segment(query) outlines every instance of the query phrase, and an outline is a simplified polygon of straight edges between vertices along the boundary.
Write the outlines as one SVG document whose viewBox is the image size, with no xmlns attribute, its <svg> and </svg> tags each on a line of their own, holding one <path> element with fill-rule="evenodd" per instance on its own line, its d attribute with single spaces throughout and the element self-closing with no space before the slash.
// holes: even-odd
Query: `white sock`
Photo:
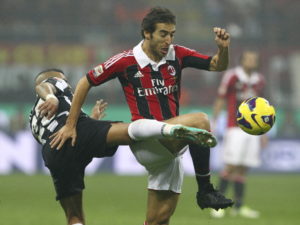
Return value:
<svg viewBox="0 0 300 225">
<path fill-rule="evenodd" d="M 77 223 L 75 224 L 71 224 L 74 225 L 84 225 L 81 223 Z"/>
<path fill-rule="evenodd" d="M 147 119 L 140 119 L 130 123 L 130 124 L 128 128 L 128 133 L 132 140 L 143 140 L 153 138 L 161 138 L 163 137 L 170 136 L 171 129 L 174 125 L 169 124 L 155 120 Z"/>
</svg>

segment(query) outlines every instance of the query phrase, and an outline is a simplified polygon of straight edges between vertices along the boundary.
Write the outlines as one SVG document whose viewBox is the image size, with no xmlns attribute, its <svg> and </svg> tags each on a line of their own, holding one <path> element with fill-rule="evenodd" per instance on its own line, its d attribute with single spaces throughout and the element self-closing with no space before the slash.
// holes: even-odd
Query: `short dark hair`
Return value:
<svg viewBox="0 0 300 225">
<path fill-rule="evenodd" d="M 40 76 L 38 75 L 44 74 L 42 73 L 53 72 L 57 72 L 61 73 L 65 75 L 63 71 L 59 69 L 55 68 L 48 68 L 50 69 L 46 69 L 40 72 L 36 75 L 35 80 Z"/>
<path fill-rule="evenodd" d="M 169 9 L 160 7 L 154 7 L 156 8 L 151 8 L 150 10 L 143 19 L 141 26 L 141 34 L 143 38 L 145 38 L 144 31 L 146 31 L 152 33 L 155 31 L 156 27 L 155 27 L 157 23 L 159 23 L 176 24 L 176 17 Z"/>
<path fill-rule="evenodd" d="M 252 53 L 257 54 L 259 60 L 260 56 L 259 51 L 255 49 L 250 49 L 250 48 L 248 49 L 244 49 L 241 53 L 239 57 L 239 63 L 240 63 L 244 60 L 246 52 L 247 53 Z"/>
</svg>

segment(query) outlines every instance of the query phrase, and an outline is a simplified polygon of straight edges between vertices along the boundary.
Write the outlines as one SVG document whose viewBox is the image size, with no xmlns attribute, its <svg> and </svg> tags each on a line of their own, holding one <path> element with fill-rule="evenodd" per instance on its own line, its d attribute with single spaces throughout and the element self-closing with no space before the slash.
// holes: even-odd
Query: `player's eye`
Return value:
<svg viewBox="0 0 300 225">
<path fill-rule="evenodd" d="M 170 33 L 166 32 L 167 33 L 161 33 L 161 35 L 159 36 L 163 37 L 163 38 L 168 36 L 169 35 L 172 39 L 174 37 L 174 33 Z"/>
<path fill-rule="evenodd" d="M 168 34 L 163 32 L 159 35 L 162 37 L 166 37 L 167 35 Z"/>
</svg>

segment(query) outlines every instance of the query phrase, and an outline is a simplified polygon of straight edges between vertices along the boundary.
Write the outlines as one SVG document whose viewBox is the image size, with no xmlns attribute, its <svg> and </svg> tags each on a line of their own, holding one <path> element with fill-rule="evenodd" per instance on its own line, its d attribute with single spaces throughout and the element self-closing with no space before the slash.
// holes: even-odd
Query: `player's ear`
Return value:
<svg viewBox="0 0 300 225">
<path fill-rule="evenodd" d="M 151 38 L 151 33 L 147 31 L 144 31 L 144 36 L 146 40 L 150 40 Z"/>
</svg>

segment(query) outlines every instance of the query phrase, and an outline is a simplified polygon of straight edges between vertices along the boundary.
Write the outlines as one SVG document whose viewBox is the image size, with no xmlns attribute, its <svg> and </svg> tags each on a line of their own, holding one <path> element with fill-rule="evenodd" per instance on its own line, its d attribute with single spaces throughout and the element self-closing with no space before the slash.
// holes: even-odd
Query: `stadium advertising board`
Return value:
<svg viewBox="0 0 300 225">
<path fill-rule="evenodd" d="M 13 173 L 14 172 L 19 172 L 27 174 L 44 173 L 48 173 L 41 158 L 40 147 L 33 138 L 29 130 L 17 132 L 14 136 L 0 131 L 0 174 L 4 175 Z M 262 151 L 263 164 L 257 171 L 283 172 L 300 172 L 300 140 L 283 140 L 277 139 L 275 140 L 271 140 L 267 148 Z M 145 174 L 144 168 L 137 163 L 128 146 L 120 146 L 119 150 L 113 158 L 95 159 L 92 162 L 86 169 L 86 174 L 93 174 L 99 172 L 108 171 L 123 175 L 134 175 Z M 212 149 L 211 167 L 214 171 L 218 170 L 222 167 L 221 160 L 220 151 L 219 147 Z M 188 152 L 183 155 L 184 162 L 184 166 L 186 174 L 193 174 L 194 172 L 191 159 Z M 220 142 L 218 146 L 222 145 Z"/>
</svg>

